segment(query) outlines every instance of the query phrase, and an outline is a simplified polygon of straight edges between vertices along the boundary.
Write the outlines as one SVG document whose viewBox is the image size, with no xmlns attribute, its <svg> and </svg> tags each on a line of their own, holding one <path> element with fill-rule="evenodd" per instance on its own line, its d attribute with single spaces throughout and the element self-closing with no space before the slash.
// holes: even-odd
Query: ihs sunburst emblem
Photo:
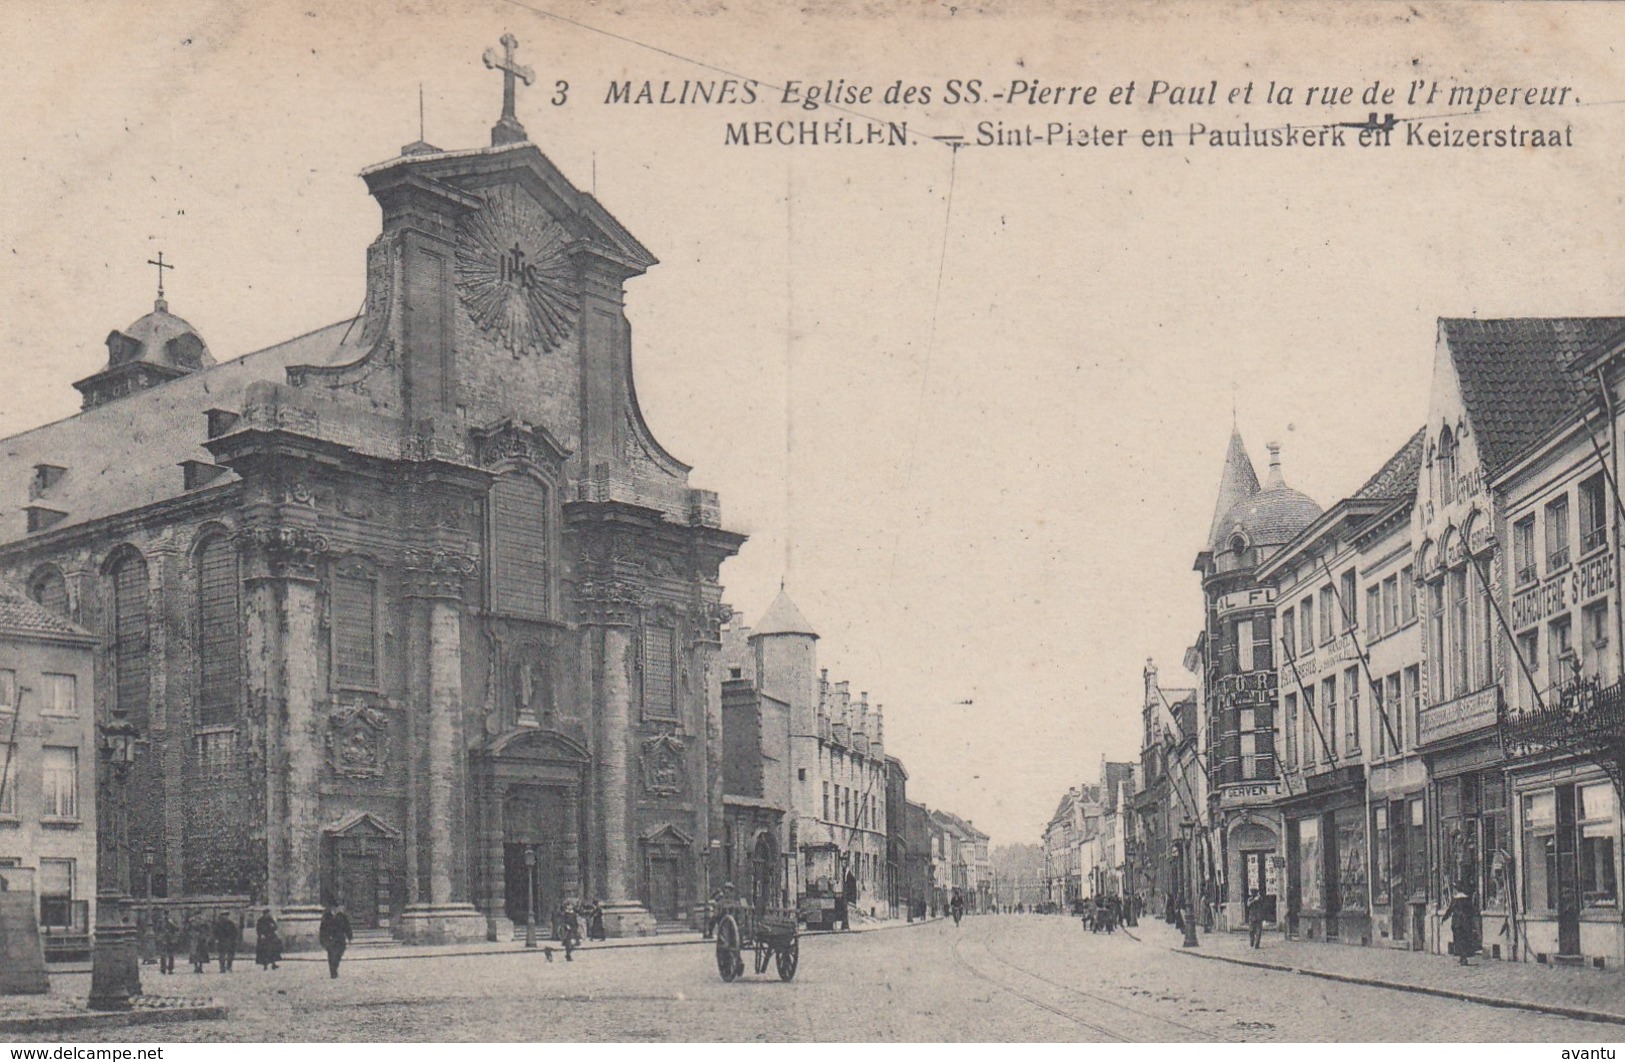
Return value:
<svg viewBox="0 0 1625 1062">
<path fill-rule="evenodd" d="M 527 197 L 505 188 L 488 193 L 486 204 L 459 225 L 457 257 L 459 270 L 458 288 L 462 303 L 480 329 L 516 356 L 553 351 L 569 334 L 579 306 L 575 286 L 575 273 L 569 254 L 570 236 L 558 222 Z"/>
</svg>

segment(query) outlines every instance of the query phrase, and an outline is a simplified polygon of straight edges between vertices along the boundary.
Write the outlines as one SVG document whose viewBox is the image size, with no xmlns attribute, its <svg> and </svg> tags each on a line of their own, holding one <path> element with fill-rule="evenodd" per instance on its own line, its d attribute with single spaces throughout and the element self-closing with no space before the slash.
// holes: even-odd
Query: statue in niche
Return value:
<svg viewBox="0 0 1625 1062">
<path fill-rule="evenodd" d="M 528 646 L 521 650 L 520 660 L 513 666 L 511 688 L 517 724 L 524 726 L 538 726 L 551 715 L 551 696 L 549 672 L 542 648 L 536 646 Z"/>
</svg>

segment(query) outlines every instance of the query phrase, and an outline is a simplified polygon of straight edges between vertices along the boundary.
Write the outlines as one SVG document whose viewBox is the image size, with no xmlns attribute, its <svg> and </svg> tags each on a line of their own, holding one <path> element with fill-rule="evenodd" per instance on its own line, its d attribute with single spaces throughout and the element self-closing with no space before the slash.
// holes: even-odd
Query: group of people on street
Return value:
<svg viewBox="0 0 1625 1062">
<path fill-rule="evenodd" d="M 1098 897 L 1082 902 L 1082 918 L 1085 928 L 1094 933 L 1105 932 L 1109 934 L 1114 933 L 1116 928 L 1126 924 L 1126 903 L 1114 893 L 1103 897 Z"/>
<path fill-rule="evenodd" d="M 201 974 L 212 959 L 221 973 L 233 972 L 237 952 L 242 942 L 242 926 L 230 911 L 222 911 L 214 916 L 192 914 L 179 923 L 167 912 L 161 912 L 152 928 L 161 974 L 174 973 L 177 956 L 185 953 L 195 973 Z M 256 960 L 263 969 L 277 967 L 281 960 L 281 943 L 276 931 L 276 924 L 268 908 L 256 924 Z"/>
</svg>

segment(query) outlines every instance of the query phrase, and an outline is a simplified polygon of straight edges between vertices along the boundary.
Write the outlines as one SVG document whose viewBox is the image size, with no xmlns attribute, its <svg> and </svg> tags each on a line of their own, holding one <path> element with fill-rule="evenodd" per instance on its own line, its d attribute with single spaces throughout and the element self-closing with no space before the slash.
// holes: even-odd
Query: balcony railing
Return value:
<svg viewBox="0 0 1625 1062">
<path fill-rule="evenodd" d="M 1625 751 L 1625 680 L 1604 687 L 1597 678 L 1583 676 L 1550 688 L 1545 697 L 1545 706 L 1522 709 L 1506 704 L 1501 705 L 1499 722 L 1504 747 L 1509 757 L 1520 758 L 1557 753 L 1589 755 Z"/>
</svg>

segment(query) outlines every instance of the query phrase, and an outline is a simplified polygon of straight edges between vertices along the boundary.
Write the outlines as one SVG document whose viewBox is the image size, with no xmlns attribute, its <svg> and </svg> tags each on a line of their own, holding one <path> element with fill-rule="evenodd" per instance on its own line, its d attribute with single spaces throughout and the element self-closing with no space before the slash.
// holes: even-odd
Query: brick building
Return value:
<svg viewBox="0 0 1625 1062">
<path fill-rule="evenodd" d="M 686 917 L 703 886 L 706 852 L 723 831 L 718 567 L 743 541 L 720 527 L 716 495 L 689 487 L 689 469 L 654 440 L 636 402 L 623 286 L 655 264 L 654 256 L 530 142 L 508 106 L 487 148 L 447 151 L 419 141 L 361 175 L 382 212 L 382 231 L 366 254 L 367 297 L 361 316 L 219 364 L 200 335 L 159 299 L 152 313 L 109 337 L 106 368 L 79 383 L 83 412 L 7 439 L 0 472 L 13 501 L 0 509 L 0 572 L 96 634 L 96 712 L 127 714 L 151 745 L 132 777 L 132 845 L 153 851 L 152 889 L 161 895 L 229 898 L 277 908 L 291 947 L 310 943 L 320 901 L 342 899 L 355 923 L 416 941 L 505 938 L 531 899 L 543 909 L 574 895 L 605 900 L 610 933 L 637 933 Z M 528 896 L 526 851 L 535 851 L 534 896 Z"/>
</svg>

